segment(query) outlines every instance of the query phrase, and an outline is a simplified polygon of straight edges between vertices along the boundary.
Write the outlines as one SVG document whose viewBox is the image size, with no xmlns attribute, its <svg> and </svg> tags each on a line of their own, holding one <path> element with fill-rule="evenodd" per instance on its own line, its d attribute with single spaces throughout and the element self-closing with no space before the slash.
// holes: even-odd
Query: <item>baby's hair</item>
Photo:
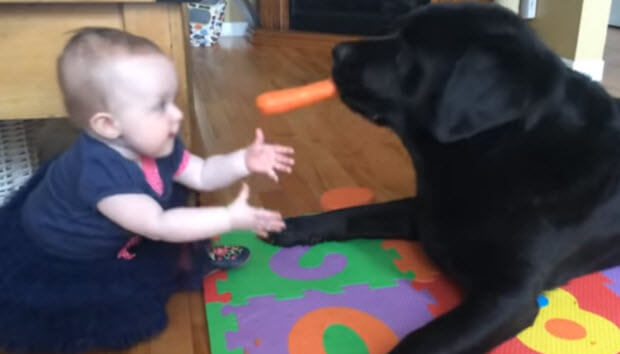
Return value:
<svg viewBox="0 0 620 354">
<path fill-rule="evenodd" d="M 67 43 L 57 61 L 57 71 L 58 79 L 67 112 L 71 121 L 79 127 L 84 129 L 88 127 L 88 119 L 98 112 L 105 112 L 109 110 L 106 91 L 104 66 L 110 60 L 126 55 L 159 54 L 164 54 L 154 43 L 147 39 L 120 30 L 109 28 L 88 27 L 77 30 Z"/>
</svg>

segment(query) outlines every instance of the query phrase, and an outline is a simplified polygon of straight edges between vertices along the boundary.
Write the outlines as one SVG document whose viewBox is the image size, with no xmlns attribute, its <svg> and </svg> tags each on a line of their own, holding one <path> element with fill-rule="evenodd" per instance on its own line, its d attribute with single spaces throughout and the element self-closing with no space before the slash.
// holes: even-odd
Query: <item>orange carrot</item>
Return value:
<svg viewBox="0 0 620 354">
<path fill-rule="evenodd" d="M 334 97 L 336 93 L 336 89 L 334 84 L 331 79 L 327 79 L 320 81 L 302 86 L 270 91 L 263 93 L 256 98 L 256 105 L 263 115 L 268 115 L 282 113 L 298 108 L 309 105 L 328 98 Z"/>
</svg>

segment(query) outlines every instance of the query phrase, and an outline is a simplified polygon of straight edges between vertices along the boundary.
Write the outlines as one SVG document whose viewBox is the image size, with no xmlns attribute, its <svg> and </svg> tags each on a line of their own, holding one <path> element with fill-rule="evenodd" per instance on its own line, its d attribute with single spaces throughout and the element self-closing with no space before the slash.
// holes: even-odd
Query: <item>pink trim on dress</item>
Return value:
<svg viewBox="0 0 620 354">
<path fill-rule="evenodd" d="M 145 157 L 141 157 L 140 162 L 141 168 L 148 184 L 160 197 L 164 191 L 164 185 L 155 159 Z M 142 241 L 140 236 L 134 236 L 128 240 L 128 241 L 122 249 L 118 251 L 117 258 L 121 259 L 130 260 L 135 257 L 135 253 L 132 253 L 128 250 Z M 176 176 L 181 173 L 187 166 L 190 159 L 191 155 L 186 149 L 183 154 L 182 159 L 178 168 L 174 175 Z"/>
<path fill-rule="evenodd" d="M 132 247 L 140 243 L 141 241 L 141 237 L 139 236 L 132 236 L 128 241 L 123 247 L 122 249 L 118 251 L 117 256 L 118 259 L 130 260 L 134 258 L 136 253 L 132 253 L 128 250 Z"/>
<path fill-rule="evenodd" d="M 178 176 L 186 169 L 188 165 L 190 160 L 191 154 L 188 150 L 184 150 L 182 158 L 180 163 L 179 166 L 174 174 L 174 178 Z"/>
<path fill-rule="evenodd" d="M 144 174 L 147 182 L 150 186 L 160 197 L 164 193 L 163 188 L 164 188 L 162 180 L 155 160 L 151 158 L 145 157 L 141 157 L 141 167 Z"/>
<path fill-rule="evenodd" d="M 160 196 L 163 194 L 163 183 L 155 160 L 147 157 L 141 157 L 140 162 L 141 169 L 149 186 Z M 135 257 L 135 253 L 131 253 L 128 249 L 140 243 L 142 237 L 138 236 L 132 236 L 116 255 L 118 259 L 130 260 Z"/>
</svg>

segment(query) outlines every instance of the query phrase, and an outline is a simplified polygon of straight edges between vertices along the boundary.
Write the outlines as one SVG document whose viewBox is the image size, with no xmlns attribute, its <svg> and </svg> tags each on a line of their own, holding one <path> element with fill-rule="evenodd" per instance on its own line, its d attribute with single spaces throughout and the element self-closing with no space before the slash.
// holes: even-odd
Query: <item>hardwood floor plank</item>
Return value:
<svg viewBox="0 0 620 354">
<path fill-rule="evenodd" d="M 192 335 L 191 317 L 190 313 L 194 313 L 195 309 L 190 307 L 188 296 L 188 292 L 181 292 L 172 296 L 167 305 L 167 311 L 169 319 L 169 324 L 165 331 L 151 341 L 150 350 L 150 354 L 192 353 L 194 352 L 194 347 Z"/>
</svg>

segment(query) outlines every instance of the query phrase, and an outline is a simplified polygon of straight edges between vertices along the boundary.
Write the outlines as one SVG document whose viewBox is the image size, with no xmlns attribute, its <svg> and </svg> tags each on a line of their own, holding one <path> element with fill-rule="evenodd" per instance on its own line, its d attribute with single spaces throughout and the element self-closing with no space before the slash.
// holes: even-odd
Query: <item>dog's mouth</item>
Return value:
<svg viewBox="0 0 620 354">
<path fill-rule="evenodd" d="M 377 113 L 368 118 L 375 123 L 380 125 L 384 125 L 386 122 L 386 121 L 383 115 Z"/>
<path fill-rule="evenodd" d="M 380 125 L 385 125 L 386 123 L 385 115 L 374 108 L 372 99 L 358 89 L 347 89 L 351 86 L 340 86 L 336 82 L 341 101 L 353 111 L 361 115 L 375 124 Z"/>
<path fill-rule="evenodd" d="M 378 104 L 375 97 L 365 89 L 362 83 L 356 79 L 359 75 L 351 71 L 351 66 L 347 63 L 335 61 L 332 72 L 332 76 L 340 98 L 342 102 L 346 105 L 353 111 L 361 115 L 375 124 L 380 125 L 386 125 L 385 115 L 376 107 Z"/>
<path fill-rule="evenodd" d="M 376 124 L 380 125 L 384 125 L 385 123 L 384 115 L 378 112 L 371 107 L 367 100 L 358 97 L 339 90 L 340 94 L 340 98 L 343 103 L 353 111 L 359 114 L 364 117 L 368 120 Z"/>
</svg>

